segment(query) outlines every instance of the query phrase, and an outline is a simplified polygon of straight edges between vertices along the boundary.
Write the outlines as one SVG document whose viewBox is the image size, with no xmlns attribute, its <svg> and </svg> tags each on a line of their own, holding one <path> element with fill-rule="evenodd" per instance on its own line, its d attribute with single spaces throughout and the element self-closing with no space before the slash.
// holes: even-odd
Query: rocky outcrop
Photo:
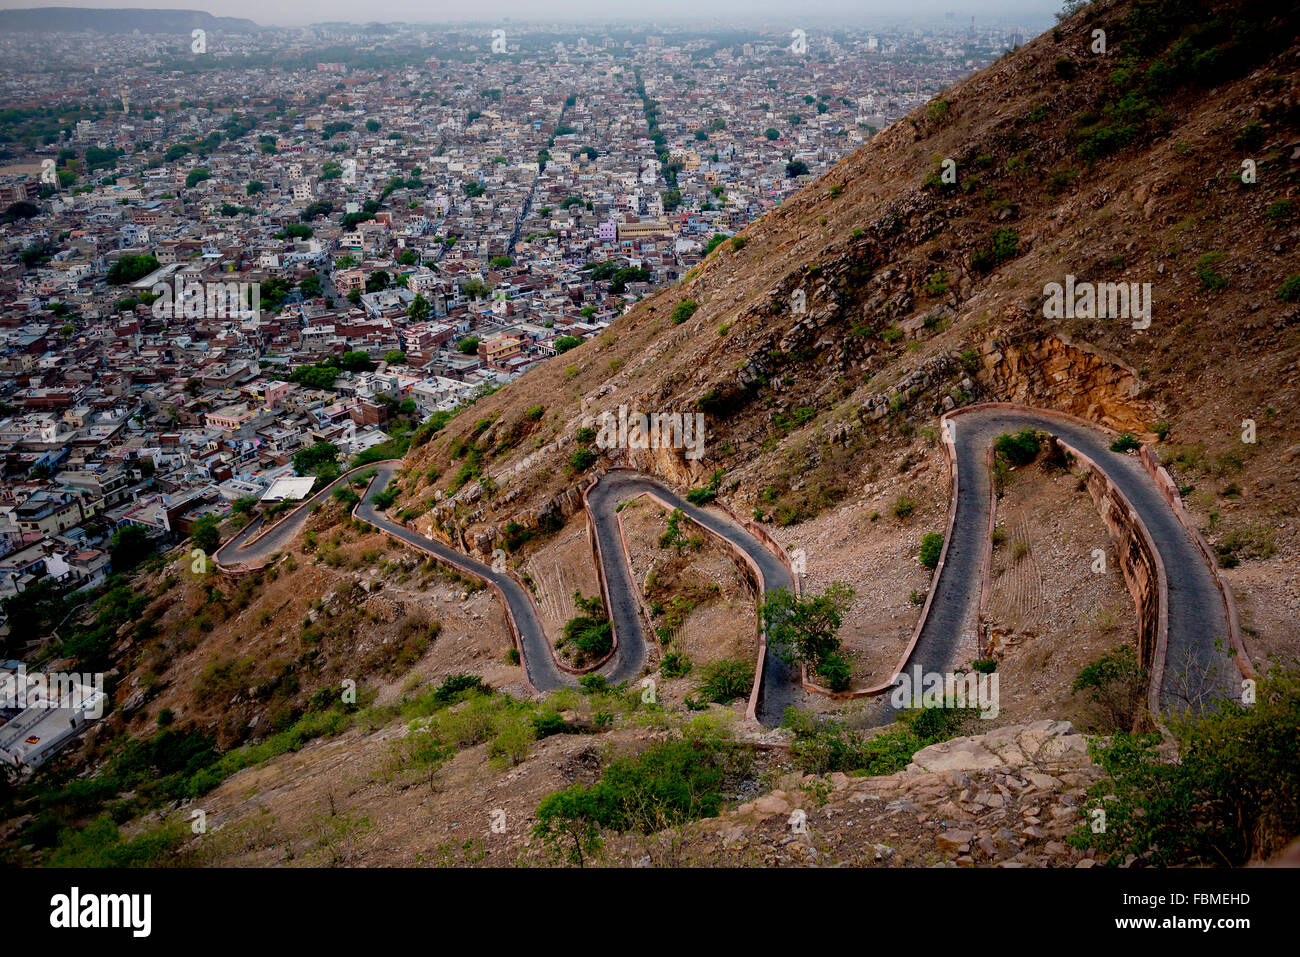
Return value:
<svg viewBox="0 0 1300 957">
<path fill-rule="evenodd" d="M 995 330 L 993 338 L 980 347 L 980 379 L 999 400 L 1064 411 L 1120 431 L 1144 435 L 1158 416 L 1151 402 L 1141 398 L 1143 384 L 1137 371 L 1121 360 L 1084 343 L 1077 343 L 1062 334 L 1033 339 L 1001 340 Z"/>
<path fill-rule="evenodd" d="M 851 777 L 844 774 L 783 776 L 773 790 L 723 816 L 696 825 L 716 844 L 720 859 L 793 865 L 806 864 L 1088 867 L 1094 865 L 1093 852 L 1073 848 L 1065 839 L 1083 823 L 1086 789 L 1101 774 L 1088 757 L 1086 741 L 1069 722 L 1044 720 L 943 742 L 918 751 L 905 771 L 883 777 Z"/>
</svg>

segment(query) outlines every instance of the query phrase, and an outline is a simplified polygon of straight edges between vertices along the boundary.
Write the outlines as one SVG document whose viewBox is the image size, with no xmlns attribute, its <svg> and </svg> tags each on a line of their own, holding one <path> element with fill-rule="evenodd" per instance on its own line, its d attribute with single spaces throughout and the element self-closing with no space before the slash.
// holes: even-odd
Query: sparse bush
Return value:
<svg viewBox="0 0 1300 957">
<path fill-rule="evenodd" d="M 1146 686 L 1146 675 L 1131 646 L 1123 645 L 1103 654 L 1083 668 L 1074 679 L 1071 691 L 1083 694 L 1093 707 L 1093 730 L 1104 732 L 1130 730 L 1141 712 Z"/>
<path fill-rule="evenodd" d="M 705 486 L 690 489 L 687 493 L 687 501 L 696 506 L 703 506 L 714 500 L 719 492 L 721 481 L 725 473 L 723 469 L 718 469 L 713 472 L 709 481 Z"/>
<path fill-rule="evenodd" d="M 1111 442 L 1109 447 L 1112 452 L 1124 453 L 1135 451 L 1141 447 L 1140 441 L 1131 433 L 1123 433 Z"/>
<path fill-rule="evenodd" d="M 700 669 L 696 691 L 706 700 L 725 705 L 737 698 L 749 696 L 754 679 L 754 667 L 751 663 L 741 660 L 721 660 L 703 665 Z"/>
<path fill-rule="evenodd" d="M 989 272 L 998 265 L 1019 255 L 1019 235 L 1014 229 L 1001 228 L 995 230 L 986 244 L 971 255 L 971 267 L 978 272 L 983 273 Z"/>
<path fill-rule="evenodd" d="M 940 533 L 928 533 L 923 536 L 920 547 L 920 561 L 927 569 L 934 570 L 937 566 L 944 545 L 944 536 Z"/>
<path fill-rule="evenodd" d="M 1179 757 L 1171 762 L 1162 752 L 1160 735 L 1119 733 L 1090 745 L 1090 753 L 1105 775 L 1093 785 L 1083 809 L 1086 822 L 1095 808 L 1105 810 L 1106 830 L 1095 834 L 1085 822 L 1068 840 L 1076 846 L 1097 848 L 1100 862 L 1120 864 L 1131 854 L 1144 866 L 1239 866 L 1280 853 L 1300 832 L 1300 749 L 1295 748 L 1295 728 L 1300 725 L 1300 681 L 1295 673 L 1274 669 L 1261 679 L 1253 707 L 1226 702 L 1216 711 L 1169 721 Z"/>
<path fill-rule="evenodd" d="M 1218 252 L 1209 252 L 1198 258 L 1196 269 L 1196 274 L 1202 288 L 1211 291 L 1220 291 L 1227 288 L 1230 283 L 1228 279 L 1217 271 L 1216 267 L 1226 258 L 1225 254 Z"/>
</svg>

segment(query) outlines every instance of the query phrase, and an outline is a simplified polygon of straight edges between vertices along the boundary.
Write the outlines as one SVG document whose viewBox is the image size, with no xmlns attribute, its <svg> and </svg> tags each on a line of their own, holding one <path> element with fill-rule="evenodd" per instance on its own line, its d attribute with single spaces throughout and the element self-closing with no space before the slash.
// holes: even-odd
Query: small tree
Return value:
<svg viewBox="0 0 1300 957">
<path fill-rule="evenodd" d="M 154 546 L 145 529 L 138 525 L 131 524 L 118 529 L 111 538 L 110 560 L 114 572 L 130 572 L 154 551 Z"/>
<path fill-rule="evenodd" d="M 191 538 L 194 544 L 208 554 L 214 553 L 220 541 L 219 520 L 215 515 L 207 514 L 196 520 L 191 528 Z"/>
<path fill-rule="evenodd" d="M 1077 675 L 1072 685 L 1072 692 L 1083 693 L 1094 709 L 1093 727 L 1099 731 L 1128 731 L 1133 727 L 1142 705 L 1146 687 L 1146 676 L 1131 646 L 1125 645 L 1114 648 L 1088 664 Z"/>
<path fill-rule="evenodd" d="M 920 561 L 927 569 L 934 570 L 937 566 L 943 548 L 944 536 L 939 533 L 928 533 L 922 537 L 920 549 Z"/>
<path fill-rule="evenodd" d="M 292 460 L 295 471 L 302 475 L 317 474 L 322 467 L 333 465 L 337 462 L 339 448 L 332 443 L 326 442 L 317 442 L 310 447 L 299 450 L 293 454 Z"/>
<path fill-rule="evenodd" d="M 843 582 L 834 582 L 821 594 L 801 598 L 785 588 L 779 588 L 770 595 L 760 608 L 768 645 L 776 656 L 786 663 L 801 663 L 827 680 L 834 691 L 847 689 L 851 675 L 847 662 L 840 653 L 841 641 L 837 633 L 843 618 L 854 597 L 854 590 Z"/>
<path fill-rule="evenodd" d="M 576 787 L 549 794 L 537 808 L 533 836 L 544 843 L 556 858 L 574 866 L 583 867 L 586 860 L 598 852 L 602 844 L 599 825 L 596 819 L 599 810 L 594 807 L 595 795 L 585 787 Z"/>
</svg>

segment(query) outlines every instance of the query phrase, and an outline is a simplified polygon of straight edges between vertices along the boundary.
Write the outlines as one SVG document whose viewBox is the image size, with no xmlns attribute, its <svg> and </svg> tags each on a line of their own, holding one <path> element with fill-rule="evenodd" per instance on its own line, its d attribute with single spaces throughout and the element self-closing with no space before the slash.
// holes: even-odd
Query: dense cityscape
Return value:
<svg viewBox="0 0 1300 957">
<path fill-rule="evenodd" d="M 1024 41 L 1023 27 L 949 20 L 934 25 L 822 31 L 770 26 L 713 32 L 656 26 L 460 28 L 328 25 L 298 30 L 2 34 L 0 141 L 0 428 L 5 478 L 0 495 L 0 597 L 33 587 L 91 589 L 147 554 L 218 520 L 302 498 L 311 487 L 353 464 L 402 454 L 413 431 L 597 333 L 648 291 L 681 279 L 717 245 L 945 87 Z"/>
</svg>

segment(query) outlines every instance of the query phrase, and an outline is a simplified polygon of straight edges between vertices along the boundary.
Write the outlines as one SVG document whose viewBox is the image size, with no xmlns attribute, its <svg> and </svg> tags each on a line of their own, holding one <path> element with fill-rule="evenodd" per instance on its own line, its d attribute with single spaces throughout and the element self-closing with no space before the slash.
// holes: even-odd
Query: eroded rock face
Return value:
<svg viewBox="0 0 1300 957">
<path fill-rule="evenodd" d="M 993 339 L 981 346 L 981 377 L 990 395 L 1000 400 L 1061 410 L 1124 432 L 1145 434 L 1151 422 L 1159 418 L 1151 403 L 1139 397 L 1144 385 L 1137 371 L 1123 361 L 1087 344 L 1075 342 L 1061 333 L 1036 339 L 999 340 L 995 331 Z"/>
</svg>

